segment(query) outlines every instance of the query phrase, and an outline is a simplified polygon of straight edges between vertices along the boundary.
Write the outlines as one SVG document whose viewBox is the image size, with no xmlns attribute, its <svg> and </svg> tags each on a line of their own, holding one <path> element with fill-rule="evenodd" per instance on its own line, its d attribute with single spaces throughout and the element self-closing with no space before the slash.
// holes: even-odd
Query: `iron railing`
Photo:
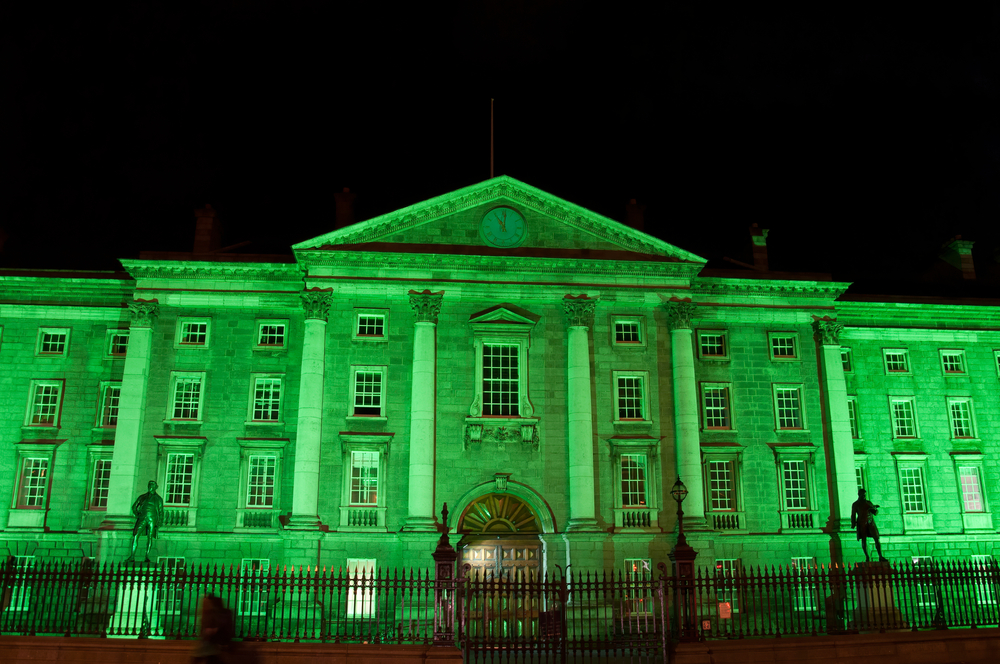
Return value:
<svg viewBox="0 0 1000 664">
<path fill-rule="evenodd" d="M 779 567 L 747 567 L 729 571 L 700 569 L 692 581 L 694 596 L 694 615 L 678 616 L 702 638 L 732 638 L 828 634 L 907 629 L 1000 626 L 1000 569 L 995 562 L 948 561 L 929 563 L 862 563 L 845 566 Z M 691 603 L 678 602 L 681 613 L 691 614 Z"/>
<path fill-rule="evenodd" d="M 253 570 L 230 567 L 200 567 L 164 569 L 153 566 L 111 565 L 96 566 L 88 562 L 65 563 L 47 562 L 1 566 L 6 608 L 0 615 L 0 634 L 174 638 L 197 638 L 199 599 L 208 594 L 217 595 L 233 613 L 235 637 L 247 640 L 298 640 L 414 644 L 429 644 L 433 638 L 434 582 L 426 570 L 368 574 L 313 568 Z"/>
</svg>

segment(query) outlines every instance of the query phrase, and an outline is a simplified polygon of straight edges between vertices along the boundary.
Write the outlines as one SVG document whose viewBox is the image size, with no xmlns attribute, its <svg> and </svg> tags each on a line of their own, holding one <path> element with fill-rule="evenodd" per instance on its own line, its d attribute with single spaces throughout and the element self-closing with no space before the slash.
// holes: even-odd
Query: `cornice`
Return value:
<svg viewBox="0 0 1000 664">
<path fill-rule="evenodd" d="M 670 256 L 704 266 L 705 259 L 603 216 L 542 191 L 508 176 L 501 176 L 431 199 L 294 245 L 294 252 L 330 245 L 368 243 L 419 225 L 431 220 L 451 215 L 502 198 L 559 221 L 574 229 L 589 233 L 616 245 L 634 252 L 663 256 Z"/>
<path fill-rule="evenodd" d="M 517 257 L 499 257 L 475 255 L 455 255 L 317 250 L 313 249 L 297 252 L 301 262 L 311 266 L 346 268 L 354 273 L 366 269 L 384 271 L 387 264 L 394 270 L 428 269 L 437 272 L 445 270 L 458 273 L 477 272 L 481 273 L 522 275 L 531 273 L 550 276 L 554 274 L 577 275 L 583 274 L 598 275 L 613 275 L 618 277 L 691 278 L 701 268 L 697 263 L 649 261 L 616 261 L 561 258 Z"/>
<path fill-rule="evenodd" d="M 122 259 L 120 261 L 131 276 L 136 279 L 209 279 L 229 281 L 270 281 L 275 282 L 300 281 L 304 273 L 303 268 L 297 264 L 181 261 L 142 260 Z"/>
<path fill-rule="evenodd" d="M 851 284 L 846 282 L 800 281 L 747 279 L 699 278 L 692 281 L 691 292 L 703 297 L 699 299 L 730 295 L 742 297 L 811 296 L 835 299 L 845 292 Z"/>
</svg>

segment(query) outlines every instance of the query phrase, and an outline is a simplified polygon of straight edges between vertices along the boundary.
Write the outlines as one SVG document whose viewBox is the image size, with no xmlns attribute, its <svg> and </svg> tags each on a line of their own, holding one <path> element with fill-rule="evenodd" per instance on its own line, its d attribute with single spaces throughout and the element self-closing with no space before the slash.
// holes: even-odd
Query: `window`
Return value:
<svg viewBox="0 0 1000 664">
<path fill-rule="evenodd" d="M 732 612 L 736 613 L 739 609 L 738 596 L 738 582 L 735 578 L 741 575 L 741 567 L 739 559 L 716 559 L 716 574 L 718 578 L 716 582 L 717 601 L 719 604 L 728 603 Z"/>
<path fill-rule="evenodd" d="M 174 372 L 172 376 L 171 398 L 168 419 L 172 420 L 201 421 L 203 414 L 202 406 L 204 393 L 203 389 L 205 376 L 203 372 L 196 373 Z"/>
<path fill-rule="evenodd" d="M 28 409 L 25 422 L 25 426 L 59 427 L 60 413 L 63 384 L 62 380 L 37 380 L 31 382 L 30 387 Z"/>
<path fill-rule="evenodd" d="M 709 510 L 714 511 L 732 511 L 736 510 L 733 461 L 723 460 L 713 460 L 708 462 Z"/>
<path fill-rule="evenodd" d="M 383 311 L 358 311 L 356 314 L 354 334 L 354 338 L 358 339 L 377 340 L 384 340 L 387 335 L 387 314 Z"/>
<path fill-rule="evenodd" d="M 16 507 L 20 509 L 41 509 L 45 507 L 49 478 L 50 459 L 48 457 L 26 456 L 21 459 L 21 467 L 19 477 L 16 503 Z"/>
<path fill-rule="evenodd" d="M 774 401 L 776 421 L 776 429 L 781 430 L 805 430 L 801 402 L 801 385 L 785 385 L 779 384 L 774 386 Z"/>
<path fill-rule="evenodd" d="M 1000 374 L 1000 350 L 994 350 L 994 363 L 999 376 Z"/>
<path fill-rule="evenodd" d="M 728 384 L 703 384 L 702 388 L 703 404 L 703 425 L 705 429 L 731 429 L 730 390 Z"/>
<path fill-rule="evenodd" d="M 36 355 L 45 356 L 52 356 L 65 355 L 68 351 L 70 328 L 44 328 L 39 328 L 36 349 Z"/>
<path fill-rule="evenodd" d="M 266 615 L 266 603 L 268 586 L 270 559 L 243 558 L 241 566 L 241 574 L 238 604 L 238 614 L 242 616 L 261 616 Z"/>
<path fill-rule="evenodd" d="M 982 492 L 980 470 L 978 466 L 958 466 L 959 481 L 962 495 L 963 507 L 964 512 L 985 512 L 985 505 Z"/>
<path fill-rule="evenodd" d="M 157 562 L 158 567 L 166 574 L 160 597 L 162 615 L 180 615 L 183 604 L 184 592 L 183 584 L 176 582 L 177 575 L 184 571 L 185 557 L 176 557 L 158 556 Z"/>
<path fill-rule="evenodd" d="M 645 375 L 615 372 L 616 420 L 647 420 L 646 413 Z"/>
<path fill-rule="evenodd" d="M 853 372 L 853 356 L 852 349 L 848 347 L 841 347 L 841 356 L 844 373 L 849 373 Z"/>
<path fill-rule="evenodd" d="M 269 350 L 274 350 L 286 348 L 287 343 L 287 333 L 288 325 L 287 320 L 257 320 L 257 328 L 256 349 Z"/>
<path fill-rule="evenodd" d="M 781 463 L 784 510 L 809 510 L 809 505 L 806 465 L 804 460 L 786 460 Z"/>
<path fill-rule="evenodd" d="M 121 394 L 121 383 L 101 383 L 101 395 L 99 423 L 99 427 L 112 428 L 117 426 L 119 413 L 119 406 Z"/>
<path fill-rule="evenodd" d="M 860 491 L 861 490 L 867 490 L 867 486 L 865 478 L 865 469 L 863 465 L 855 465 L 856 488 Z"/>
<path fill-rule="evenodd" d="M 624 578 L 627 584 L 625 590 L 626 596 L 624 609 L 633 617 L 640 614 L 648 614 L 652 612 L 651 599 L 651 592 L 652 568 L 651 559 L 637 558 L 627 558 L 623 560 Z"/>
<path fill-rule="evenodd" d="M 191 453 L 177 453 L 167 453 L 166 471 L 163 495 L 165 505 L 182 506 L 187 506 L 191 504 L 194 483 L 195 455 Z"/>
<path fill-rule="evenodd" d="M 933 574 L 934 568 L 932 556 L 912 556 L 911 559 L 913 566 L 915 581 L 914 586 L 916 597 L 916 603 L 918 607 L 930 607 L 932 608 L 936 606 L 936 595 L 933 580 Z"/>
<path fill-rule="evenodd" d="M 352 451 L 351 455 L 350 480 L 350 505 L 377 505 L 379 488 L 379 451 Z"/>
<path fill-rule="evenodd" d="M 848 414 L 850 427 L 851 437 L 856 440 L 861 438 L 859 424 L 859 419 L 857 397 L 852 396 L 848 396 L 847 399 Z"/>
<path fill-rule="evenodd" d="M 965 352 L 961 350 L 941 350 L 940 355 L 943 372 L 947 375 L 961 375 L 966 373 Z"/>
<path fill-rule="evenodd" d="M 976 436 L 972 402 L 971 398 L 949 398 L 948 405 L 951 425 L 952 437 L 956 439 L 965 438 L 975 438 Z"/>
<path fill-rule="evenodd" d="M 282 403 L 283 391 L 282 386 L 283 378 L 279 375 L 253 375 L 252 380 L 252 391 L 250 402 L 249 423 L 280 423 L 282 419 Z"/>
<path fill-rule="evenodd" d="M 698 330 L 698 348 L 700 359 L 728 359 L 729 355 L 727 332 L 722 330 Z"/>
<path fill-rule="evenodd" d="M 814 611 L 818 610 L 817 591 L 817 586 L 815 582 L 816 566 L 813 557 L 793 557 L 790 566 L 790 571 L 793 576 L 794 589 L 793 606 L 796 611 Z"/>
<path fill-rule="evenodd" d="M 517 417 L 519 413 L 520 377 L 519 370 L 519 348 L 517 344 L 504 344 L 484 343 L 482 353 L 482 391 L 484 416 L 510 416 Z"/>
<path fill-rule="evenodd" d="M 90 496 L 88 503 L 88 509 L 93 510 L 105 510 L 107 506 L 111 474 L 111 458 L 97 458 L 93 460 Z"/>
<path fill-rule="evenodd" d="M 272 454 L 252 454 L 248 460 L 248 468 L 246 506 L 253 508 L 270 508 L 274 506 L 274 493 L 277 458 Z"/>
<path fill-rule="evenodd" d="M 797 359 L 797 335 L 793 333 L 769 333 L 769 343 L 771 358 L 774 360 L 792 360 Z"/>
<path fill-rule="evenodd" d="M 645 346 L 646 341 L 644 331 L 643 320 L 641 317 L 629 316 L 613 316 L 612 321 L 613 343 L 617 346 L 629 346 L 640 347 Z"/>
<path fill-rule="evenodd" d="M 918 513 L 925 513 L 927 509 L 923 467 L 903 467 L 899 469 L 903 508 L 903 512 L 911 514 Z"/>
<path fill-rule="evenodd" d="M 908 355 L 908 351 L 904 349 L 883 349 L 885 368 L 887 374 L 900 373 L 910 373 L 910 367 Z"/>
<path fill-rule="evenodd" d="M 366 367 L 353 367 L 353 377 L 351 387 L 351 399 L 352 409 L 350 415 L 354 417 L 384 417 L 384 404 L 386 367 L 366 366 Z"/>
<path fill-rule="evenodd" d="M 621 459 L 621 501 L 623 507 L 645 507 L 647 503 L 646 498 L 646 474 L 647 470 L 646 455 L 642 454 L 622 454 Z"/>
<path fill-rule="evenodd" d="M 369 617 L 373 615 L 374 605 L 376 559 L 355 559 L 351 558 L 346 560 L 350 584 L 347 593 L 347 616 Z"/>
<path fill-rule="evenodd" d="M 210 339 L 210 320 L 206 318 L 178 318 L 175 347 L 181 348 L 198 347 L 208 347 Z"/>
<path fill-rule="evenodd" d="M 129 338 L 129 330 L 108 330 L 106 338 L 106 357 L 113 357 L 117 358 L 126 357 Z"/>
<path fill-rule="evenodd" d="M 893 436 L 896 438 L 917 438 L 917 422 L 915 408 L 915 399 L 912 397 L 892 397 L 890 400 L 890 411 L 893 428 Z"/>
</svg>

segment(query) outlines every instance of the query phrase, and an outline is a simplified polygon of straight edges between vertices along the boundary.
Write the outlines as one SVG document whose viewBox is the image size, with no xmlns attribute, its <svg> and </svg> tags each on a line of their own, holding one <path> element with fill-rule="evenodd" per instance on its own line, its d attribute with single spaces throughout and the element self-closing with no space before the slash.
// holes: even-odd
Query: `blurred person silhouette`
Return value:
<svg viewBox="0 0 1000 664">
<path fill-rule="evenodd" d="M 223 664 L 228 661 L 228 654 L 234 633 L 234 629 L 232 612 L 226 608 L 221 598 L 208 593 L 202 599 L 200 605 L 201 628 L 199 641 L 191 658 L 192 664 Z"/>
</svg>

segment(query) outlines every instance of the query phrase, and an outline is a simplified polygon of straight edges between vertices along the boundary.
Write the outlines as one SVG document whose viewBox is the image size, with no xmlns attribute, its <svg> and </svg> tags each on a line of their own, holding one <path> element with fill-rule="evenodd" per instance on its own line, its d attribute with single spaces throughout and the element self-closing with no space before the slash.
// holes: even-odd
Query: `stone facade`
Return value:
<svg viewBox="0 0 1000 664">
<path fill-rule="evenodd" d="M 485 495 L 511 495 L 537 516 L 544 568 L 621 569 L 632 560 L 665 561 L 675 538 L 676 506 L 668 493 L 679 473 L 691 492 L 685 504 L 685 529 L 702 565 L 821 563 L 862 559 L 848 516 L 860 480 L 881 508 L 878 520 L 889 558 L 994 556 L 997 436 L 1000 309 L 987 305 L 851 300 L 847 284 L 766 272 L 707 272 L 703 259 L 505 176 L 295 245 L 293 263 L 123 259 L 124 273 L 0 272 L 0 497 L 0 554 L 123 560 L 132 534 L 129 507 L 151 478 L 159 483 L 169 517 L 152 549 L 158 558 L 182 558 L 188 563 L 344 566 L 351 560 L 374 560 L 378 568 L 429 567 L 443 502 L 452 514 L 446 526 L 460 544 L 462 515 Z M 505 248 L 484 243 L 479 220 L 499 205 L 520 211 L 528 231 Z"/>
</svg>

